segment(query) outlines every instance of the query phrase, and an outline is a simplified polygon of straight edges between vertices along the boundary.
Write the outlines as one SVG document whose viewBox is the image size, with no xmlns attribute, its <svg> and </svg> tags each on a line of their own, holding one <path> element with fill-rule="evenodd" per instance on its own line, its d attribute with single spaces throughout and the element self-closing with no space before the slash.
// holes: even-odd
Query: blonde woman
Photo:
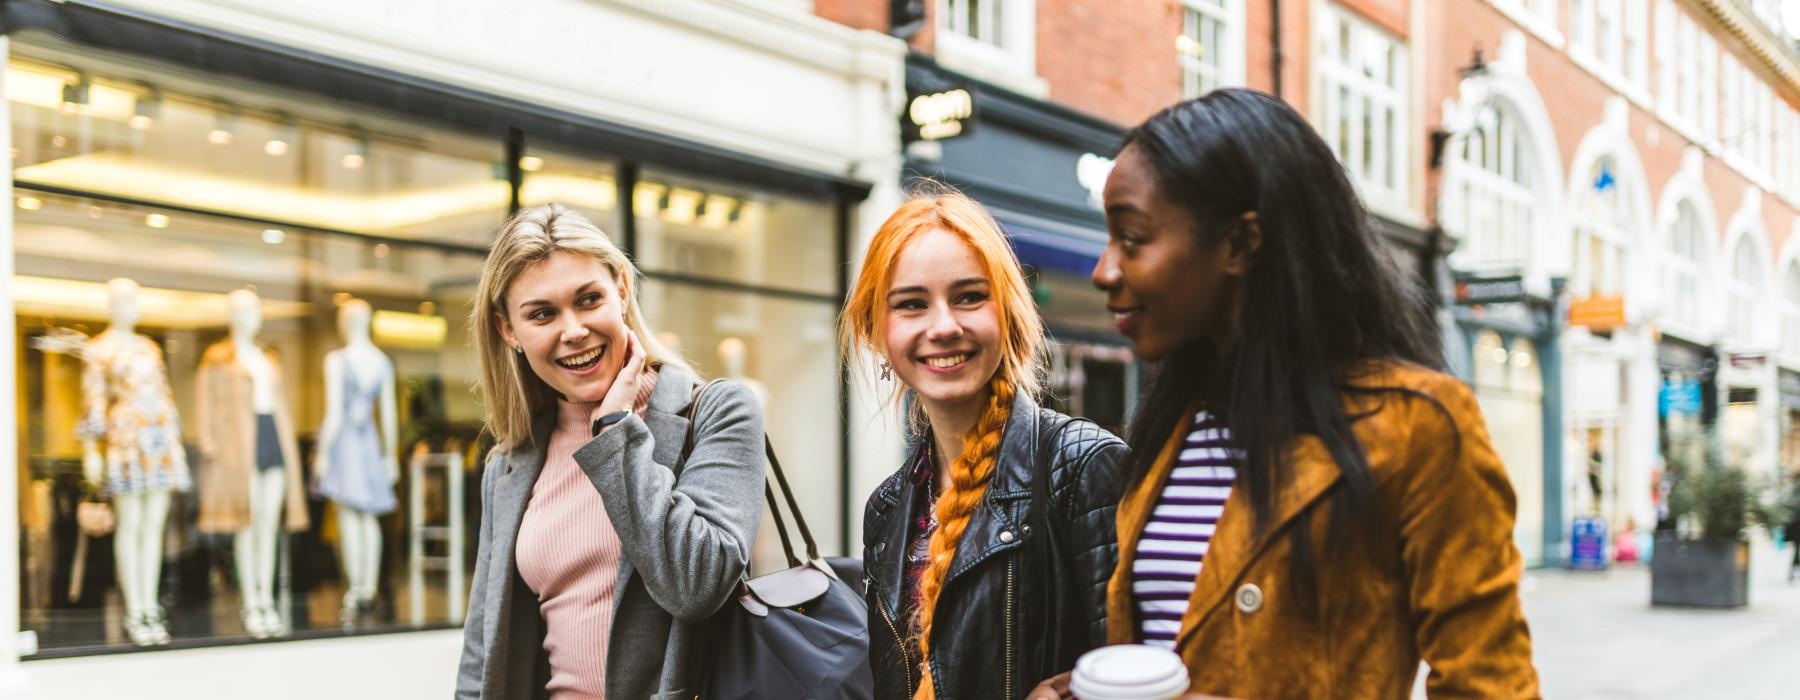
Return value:
<svg viewBox="0 0 1800 700">
<path fill-rule="evenodd" d="M 691 402 L 700 379 L 650 333 L 636 298 L 638 271 L 608 237 L 580 214 L 555 204 L 522 209 L 501 231 L 483 268 L 471 320 L 480 362 L 486 425 L 498 441 L 485 466 L 479 549 L 458 680 L 458 698 L 687 698 L 693 695 L 698 624 L 723 605 L 746 568 L 761 511 L 763 486 L 762 419 L 750 390 L 730 382 L 709 389 L 693 415 L 692 452 L 680 462 Z"/>
<path fill-rule="evenodd" d="M 1104 592 L 1114 561 L 1114 510 L 1122 489 L 1117 471 L 1126 451 L 1122 442 L 1087 420 L 1071 419 L 1035 404 L 1044 333 L 1029 289 L 997 224 L 978 204 L 958 193 L 914 197 L 891 216 L 875 235 L 842 317 L 843 346 L 881 357 L 881 372 L 915 408 L 915 434 L 907 461 L 869 497 L 865 515 L 864 554 L 871 622 L 871 662 L 878 698 L 1018 698 L 1043 678 L 1071 668 L 1077 655 L 1104 642 Z"/>
</svg>

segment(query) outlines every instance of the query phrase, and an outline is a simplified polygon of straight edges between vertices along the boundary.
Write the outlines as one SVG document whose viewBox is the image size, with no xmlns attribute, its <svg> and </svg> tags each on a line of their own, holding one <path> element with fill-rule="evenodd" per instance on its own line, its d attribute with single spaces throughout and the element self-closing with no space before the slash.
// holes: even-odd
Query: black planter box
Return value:
<svg viewBox="0 0 1800 700">
<path fill-rule="evenodd" d="M 1741 607 L 1747 605 L 1749 543 L 1741 540 L 1683 540 L 1670 533 L 1658 533 L 1651 565 L 1652 580 L 1651 603 L 1657 605 L 1726 608 Z"/>
</svg>

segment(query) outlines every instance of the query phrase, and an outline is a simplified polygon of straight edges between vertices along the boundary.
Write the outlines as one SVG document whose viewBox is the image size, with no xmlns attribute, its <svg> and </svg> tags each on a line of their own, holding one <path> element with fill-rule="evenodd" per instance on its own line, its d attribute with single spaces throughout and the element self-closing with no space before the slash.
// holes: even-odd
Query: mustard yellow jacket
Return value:
<svg viewBox="0 0 1800 700">
<path fill-rule="evenodd" d="M 1422 660 L 1431 666 L 1426 689 L 1432 697 L 1538 698 L 1528 627 L 1516 592 L 1523 563 L 1513 541 L 1515 496 L 1471 390 L 1453 377 L 1410 366 L 1383 363 L 1352 382 L 1356 385 L 1392 387 L 1403 391 L 1344 398 L 1378 488 L 1365 533 L 1346 551 L 1328 552 L 1329 500 L 1342 476 L 1320 439 L 1305 435 L 1293 446 L 1291 475 L 1279 485 L 1272 518 L 1263 534 L 1255 533 L 1246 493 L 1238 488 L 1229 497 L 1177 635 L 1178 650 L 1188 666 L 1193 691 L 1236 698 L 1408 698 Z M 1129 579 L 1139 540 L 1191 421 L 1167 440 L 1152 471 L 1126 494 L 1117 515 L 1120 561 L 1108 589 L 1108 642 L 1136 642 L 1137 623 Z M 1304 613 L 1292 593 L 1289 531 L 1300 514 L 1309 511 L 1318 602 L 1315 618 Z"/>
</svg>

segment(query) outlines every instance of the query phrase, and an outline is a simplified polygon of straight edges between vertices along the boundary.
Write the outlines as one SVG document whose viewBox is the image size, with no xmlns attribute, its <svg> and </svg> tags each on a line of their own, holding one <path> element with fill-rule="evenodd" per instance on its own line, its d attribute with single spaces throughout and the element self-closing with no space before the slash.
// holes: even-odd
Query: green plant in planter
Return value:
<svg viewBox="0 0 1800 700">
<path fill-rule="evenodd" d="M 1703 438 L 1690 437 L 1677 441 L 1667 458 L 1671 488 L 1669 495 L 1669 515 L 1679 524 L 1690 517 L 1698 527 L 1697 540 L 1736 540 L 1749 527 L 1756 525 L 1773 528 L 1784 524 L 1785 504 L 1772 502 L 1773 487 L 1763 479 L 1753 477 L 1740 467 L 1727 464 L 1716 439 L 1710 436 Z"/>
</svg>

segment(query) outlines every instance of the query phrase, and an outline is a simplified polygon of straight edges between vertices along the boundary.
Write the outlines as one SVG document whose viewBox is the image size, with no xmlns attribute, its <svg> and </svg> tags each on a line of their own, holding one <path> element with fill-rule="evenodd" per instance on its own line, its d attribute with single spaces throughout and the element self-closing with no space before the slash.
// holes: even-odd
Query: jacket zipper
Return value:
<svg viewBox="0 0 1800 700">
<path fill-rule="evenodd" d="M 1014 579 L 1017 556 L 1008 556 L 1007 583 L 1005 603 L 1005 656 L 1004 697 L 1010 698 L 1014 697 L 1013 688 L 1013 665 L 1014 661 L 1013 646 L 1014 631 L 1013 625 Z"/>
<path fill-rule="evenodd" d="M 865 586 L 872 591 L 876 591 L 875 603 L 883 619 L 896 639 L 897 647 L 903 659 L 902 677 L 907 689 L 906 697 L 910 700 L 914 694 L 910 677 L 913 666 L 911 662 L 908 648 L 894 621 L 882 603 L 880 594 L 875 588 L 871 578 L 865 576 Z"/>
</svg>

